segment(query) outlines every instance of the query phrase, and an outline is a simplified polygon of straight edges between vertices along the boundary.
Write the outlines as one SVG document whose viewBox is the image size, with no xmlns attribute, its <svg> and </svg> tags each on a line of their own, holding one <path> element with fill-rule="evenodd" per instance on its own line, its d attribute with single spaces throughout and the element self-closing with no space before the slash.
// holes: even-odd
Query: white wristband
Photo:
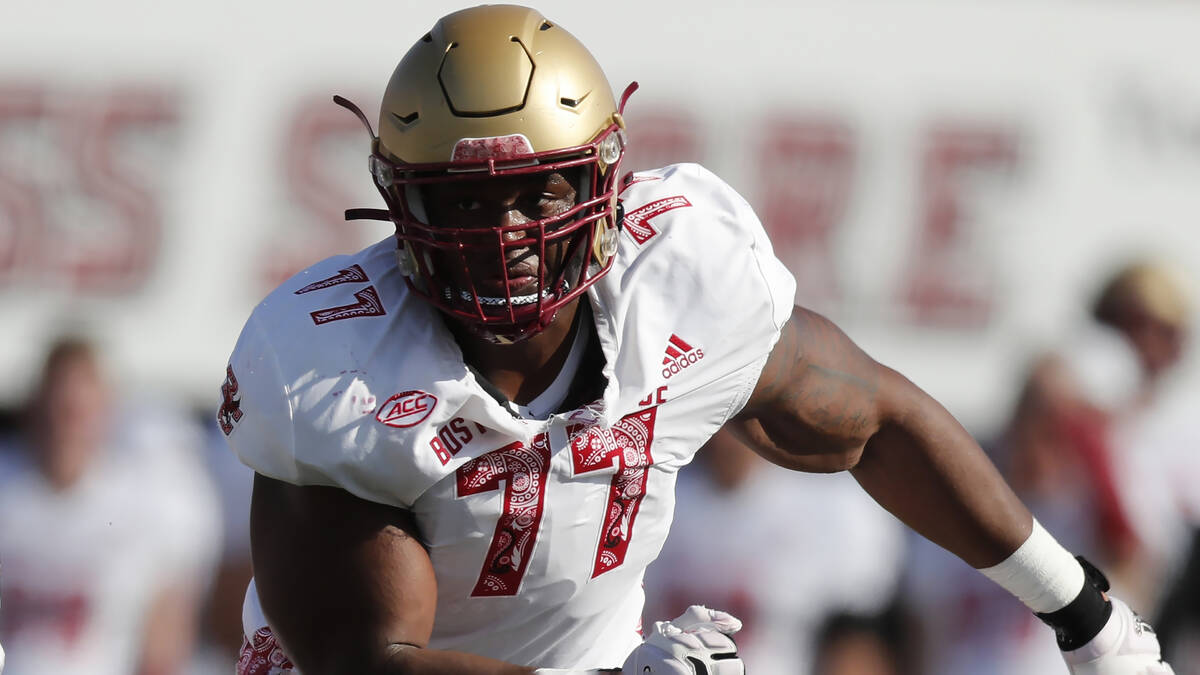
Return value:
<svg viewBox="0 0 1200 675">
<path fill-rule="evenodd" d="M 1062 609 L 1078 596 L 1085 583 L 1085 575 L 1081 566 L 1071 553 L 1061 546 L 1035 519 L 1030 537 L 1010 556 L 997 565 L 979 570 L 983 574 L 1018 598 L 1034 612 L 1045 613 Z"/>
</svg>

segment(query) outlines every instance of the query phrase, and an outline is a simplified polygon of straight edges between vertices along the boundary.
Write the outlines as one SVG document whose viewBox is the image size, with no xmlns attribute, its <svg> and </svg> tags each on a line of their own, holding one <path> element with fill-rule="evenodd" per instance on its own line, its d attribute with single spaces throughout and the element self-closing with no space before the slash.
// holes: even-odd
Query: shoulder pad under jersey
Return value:
<svg viewBox="0 0 1200 675">
<path fill-rule="evenodd" d="M 292 484 L 337 486 L 365 499 L 408 508 L 426 490 L 470 456 L 451 457 L 442 447 L 428 443 L 440 427 L 454 422 L 481 433 L 491 429 L 520 439 L 527 431 L 480 388 L 462 361 L 461 352 L 434 310 L 424 300 L 409 293 L 395 265 L 393 238 L 350 256 L 337 256 L 316 264 L 281 285 L 253 310 L 230 358 L 216 419 L 241 461 L 260 473 Z"/>
</svg>

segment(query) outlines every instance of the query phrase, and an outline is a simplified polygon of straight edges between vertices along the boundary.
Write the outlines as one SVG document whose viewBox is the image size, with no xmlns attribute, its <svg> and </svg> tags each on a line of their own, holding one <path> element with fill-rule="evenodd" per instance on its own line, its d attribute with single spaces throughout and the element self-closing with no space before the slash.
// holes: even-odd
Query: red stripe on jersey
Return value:
<svg viewBox="0 0 1200 675">
<path fill-rule="evenodd" d="M 686 342 L 673 333 L 669 340 L 669 342 L 685 352 L 692 350 L 692 347 Z"/>
</svg>

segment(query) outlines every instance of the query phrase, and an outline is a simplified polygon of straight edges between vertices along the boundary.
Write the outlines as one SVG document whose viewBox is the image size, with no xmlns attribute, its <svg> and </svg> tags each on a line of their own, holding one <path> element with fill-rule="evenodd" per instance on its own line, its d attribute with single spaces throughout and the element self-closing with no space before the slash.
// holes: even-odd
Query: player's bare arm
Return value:
<svg viewBox="0 0 1200 675">
<path fill-rule="evenodd" d="M 849 471 L 878 502 L 914 529 L 978 568 L 994 565 L 1010 555 L 1030 534 L 1032 518 L 970 435 L 938 403 L 903 376 L 871 359 L 829 320 L 804 308 L 795 309 L 772 353 L 752 397 L 732 428 L 764 457 L 785 467 L 808 471 Z"/>
<path fill-rule="evenodd" d="M 797 307 L 781 333 L 748 403 L 730 427 L 767 459 L 789 468 L 811 471 L 849 470 L 873 498 L 916 531 L 955 554 L 1012 593 L 1054 629 L 1072 674 L 1111 675 L 1136 672 L 1170 674 L 1170 666 L 1161 661 L 1153 631 L 1120 600 L 1107 598 L 1108 582 L 1098 570 L 1067 552 L 1033 518 L 969 434 L 939 404 L 904 377 L 872 360 L 831 322 L 816 313 Z"/>
<path fill-rule="evenodd" d="M 256 474 L 251 513 L 251 541 L 259 598 L 278 639 L 299 671 L 308 675 L 359 673 L 366 675 L 421 674 L 509 675 L 530 674 L 534 670 L 471 654 L 425 649 L 432 632 L 437 586 L 429 556 L 417 538 L 414 520 L 408 511 L 359 499 L 339 488 L 292 485 Z"/>
</svg>

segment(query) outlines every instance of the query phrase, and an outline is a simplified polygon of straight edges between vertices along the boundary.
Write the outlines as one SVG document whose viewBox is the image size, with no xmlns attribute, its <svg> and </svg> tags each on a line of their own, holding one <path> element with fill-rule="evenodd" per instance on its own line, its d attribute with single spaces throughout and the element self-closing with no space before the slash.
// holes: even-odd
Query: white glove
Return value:
<svg viewBox="0 0 1200 675">
<path fill-rule="evenodd" d="M 1153 629 L 1123 602 L 1110 596 L 1113 609 L 1111 616 L 1099 634 L 1088 643 L 1078 649 L 1062 653 L 1072 675 L 1174 675 L 1172 668 L 1161 659 L 1159 643 Z"/>
<path fill-rule="evenodd" d="M 745 666 L 737 654 L 736 646 L 730 636 L 742 628 L 741 621 L 727 613 L 693 604 L 682 614 L 672 621 L 658 621 L 645 641 L 630 653 L 622 668 L 622 675 L 745 675 Z"/>
</svg>

